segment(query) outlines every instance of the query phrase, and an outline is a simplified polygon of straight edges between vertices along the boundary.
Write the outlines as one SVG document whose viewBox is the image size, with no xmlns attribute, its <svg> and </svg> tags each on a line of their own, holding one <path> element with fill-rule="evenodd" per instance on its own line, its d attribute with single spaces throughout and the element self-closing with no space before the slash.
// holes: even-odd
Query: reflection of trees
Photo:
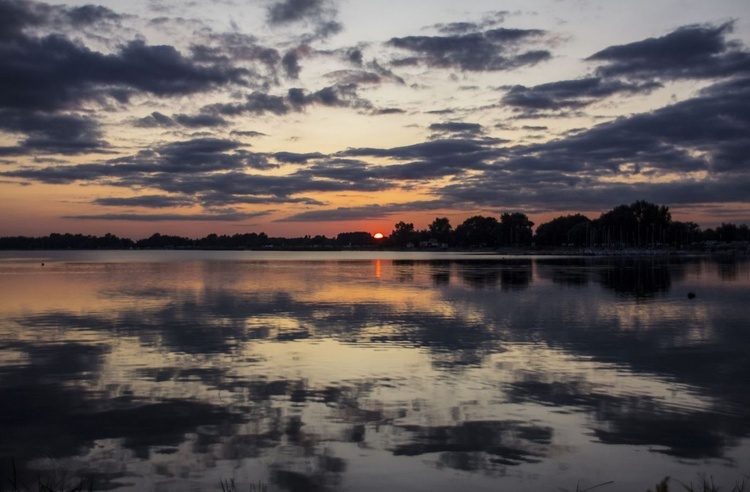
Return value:
<svg viewBox="0 0 750 492">
<path fill-rule="evenodd" d="M 591 276 L 591 260 L 583 258 L 557 258 L 553 259 L 536 260 L 536 273 L 542 278 L 547 278 L 551 279 L 553 283 L 568 286 L 583 286 L 592 281 Z"/>
<path fill-rule="evenodd" d="M 477 289 L 493 288 L 500 283 L 502 290 L 514 290 L 527 288 L 532 281 L 532 261 L 525 259 L 512 260 L 466 261 L 456 262 L 459 276 L 467 284 Z"/>
<path fill-rule="evenodd" d="M 660 256 L 652 257 L 637 257 L 541 259 L 536 261 L 537 274 L 541 277 L 550 279 L 556 284 L 582 286 L 594 281 L 623 296 L 639 298 L 650 298 L 669 291 L 673 282 L 684 280 L 687 270 L 699 266 L 701 260 L 697 258 L 673 258 Z"/>
<path fill-rule="evenodd" d="M 445 260 L 430 260 L 428 263 L 430 267 L 430 273 L 434 285 L 439 286 L 447 285 L 450 283 L 451 261 Z"/>
<path fill-rule="evenodd" d="M 671 273 L 667 264 L 661 259 L 648 260 L 637 258 L 619 258 L 600 270 L 599 279 L 602 285 L 622 295 L 639 298 L 648 298 L 658 294 L 668 292 L 672 284 Z"/>
<path fill-rule="evenodd" d="M 727 281 L 736 281 L 741 271 L 747 273 L 749 268 L 750 262 L 747 258 L 740 258 L 730 255 L 720 255 L 715 258 L 716 266 L 720 279 Z"/>
<path fill-rule="evenodd" d="M 476 262 L 467 262 L 458 264 L 458 274 L 464 283 L 478 289 L 495 287 L 498 283 L 500 279 L 500 266 L 497 262 L 489 261 L 480 261 Z"/>
<path fill-rule="evenodd" d="M 411 260 L 394 260 L 393 264 L 397 281 L 404 283 L 408 283 L 413 282 L 414 278 L 414 274 L 415 262 Z"/>
<path fill-rule="evenodd" d="M 441 453 L 439 461 L 442 465 L 462 470 L 473 471 L 484 470 L 488 471 L 502 467 L 537 462 L 546 455 L 553 436 L 553 430 L 548 427 L 513 421 L 467 421 L 454 426 L 439 426 L 435 427 L 411 425 L 401 426 L 400 430 L 405 433 L 406 443 L 398 445 L 394 448 L 394 454 L 412 456 L 433 453 Z"/>
<path fill-rule="evenodd" d="M 532 264 L 531 260 L 509 260 L 506 267 L 501 270 L 501 285 L 503 290 L 519 290 L 527 288 L 531 282 L 532 278 Z"/>
</svg>

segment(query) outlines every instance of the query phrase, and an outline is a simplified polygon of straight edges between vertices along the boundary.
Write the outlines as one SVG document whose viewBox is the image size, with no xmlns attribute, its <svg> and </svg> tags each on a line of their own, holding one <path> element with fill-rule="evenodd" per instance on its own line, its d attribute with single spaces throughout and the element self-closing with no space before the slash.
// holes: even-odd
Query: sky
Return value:
<svg viewBox="0 0 750 492">
<path fill-rule="evenodd" d="M 435 217 L 448 217 L 454 226 L 471 216 L 523 211 L 538 225 L 560 215 L 581 212 L 593 218 L 615 206 L 643 199 L 670 207 L 674 220 L 691 220 L 710 228 L 723 222 L 750 223 L 750 3 L 745 0 L 672 0 L 616 2 L 605 0 L 407 0 L 210 0 L 206 1 L 146 0 L 87 2 L 0 0 L 0 235 L 41 235 L 64 232 L 143 238 L 156 232 L 192 237 L 253 232 L 286 237 L 360 231 L 389 233 L 400 220 L 424 229 Z"/>
</svg>

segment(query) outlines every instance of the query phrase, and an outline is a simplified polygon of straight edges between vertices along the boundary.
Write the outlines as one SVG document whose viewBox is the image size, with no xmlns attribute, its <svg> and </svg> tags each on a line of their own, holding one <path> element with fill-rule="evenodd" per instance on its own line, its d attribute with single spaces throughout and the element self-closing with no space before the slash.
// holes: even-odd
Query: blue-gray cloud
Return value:
<svg viewBox="0 0 750 492">
<path fill-rule="evenodd" d="M 219 222 L 239 222 L 267 215 L 270 212 L 246 213 L 237 212 L 219 213 L 215 213 L 207 212 L 202 214 L 106 214 L 74 215 L 60 217 L 65 219 L 86 220 L 129 221 L 146 222 L 190 221 Z"/>
<path fill-rule="evenodd" d="M 609 47 L 590 56 L 587 60 L 604 64 L 597 69 L 597 73 L 605 77 L 621 76 L 646 79 L 715 78 L 750 72 L 750 55 L 738 42 L 727 40 L 726 36 L 732 32 L 734 23 L 730 22 L 718 26 L 710 25 L 695 25 L 682 27 L 662 37 L 648 39 L 628 44 Z"/>
<path fill-rule="evenodd" d="M 92 201 L 93 204 L 111 207 L 134 207 L 157 208 L 188 207 L 195 204 L 195 200 L 185 197 L 181 197 L 161 195 L 140 195 L 142 196 L 100 198 Z"/>
<path fill-rule="evenodd" d="M 274 26 L 303 22 L 305 22 L 314 26 L 313 38 L 326 38 L 341 31 L 343 27 L 336 19 L 338 13 L 336 3 L 332 0 L 279 0 L 269 5 L 267 12 L 268 23 Z"/>
<path fill-rule="evenodd" d="M 70 113 L 53 114 L 41 112 L 31 112 L 18 109 L 0 110 L 0 131 L 22 136 L 19 144 L 12 146 L 0 147 L 0 155 L 20 155 L 61 154 L 65 155 L 84 154 L 107 151 L 109 144 L 103 139 L 97 123 L 93 118 Z"/>
<path fill-rule="evenodd" d="M 524 66 L 529 66 L 551 59 L 550 51 L 537 49 L 526 49 L 530 45 L 536 43 L 545 36 L 545 31 L 530 29 L 530 30 L 498 28 L 480 32 L 439 36 L 411 36 L 391 39 L 387 44 L 414 54 L 413 56 L 396 60 L 396 65 L 407 65 L 421 63 L 434 68 L 449 68 L 467 71 L 492 71 L 509 70 Z"/>
<path fill-rule="evenodd" d="M 556 110 L 579 109 L 617 94 L 633 95 L 638 94 L 646 94 L 661 87 L 661 84 L 656 82 L 632 83 L 619 80 L 607 80 L 600 77 L 589 77 L 580 79 L 554 82 L 528 87 L 520 85 L 512 86 L 502 98 L 503 103 L 525 111 Z"/>
</svg>

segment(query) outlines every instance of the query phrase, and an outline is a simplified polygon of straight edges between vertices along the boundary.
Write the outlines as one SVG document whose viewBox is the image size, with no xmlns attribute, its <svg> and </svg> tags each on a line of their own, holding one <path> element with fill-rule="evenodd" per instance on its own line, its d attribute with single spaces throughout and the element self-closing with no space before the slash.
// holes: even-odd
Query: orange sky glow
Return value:
<svg viewBox="0 0 750 492">
<path fill-rule="evenodd" d="M 400 220 L 424 229 L 437 217 L 448 217 L 454 227 L 470 216 L 523 212 L 537 225 L 567 213 L 582 213 L 593 219 L 615 206 L 641 200 L 669 206 L 675 219 L 713 227 L 723 222 L 750 223 L 750 15 L 745 1 L 721 0 L 710 4 L 677 0 L 592 6 L 580 0 L 526 2 L 511 0 L 500 9 L 491 0 L 469 0 L 458 7 L 447 0 L 417 0 L 401 6 L 398 17 L 384 4 L 320 0 L 225 3 L 210 6 L 172 1 L 110 1 L 92 10 L 85 0 L 8 0 L 0 4 L 0 17 L 14 20 L 0 38 L 0 211 L 0 235 L 41 235 L 63 232 L 142 238 L 158 233 L 191 237 L 252 232 L 289 237 L 375 230 L 387 235 Z"/>
</svg>

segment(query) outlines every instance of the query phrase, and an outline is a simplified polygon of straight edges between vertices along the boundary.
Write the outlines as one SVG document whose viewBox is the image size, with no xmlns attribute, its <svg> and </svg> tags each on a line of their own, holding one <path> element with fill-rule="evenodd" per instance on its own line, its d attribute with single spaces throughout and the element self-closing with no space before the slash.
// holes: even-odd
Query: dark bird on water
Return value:
<svg viewBox="0 0 750 492">
<path fill-rule="evenodd" d="M 690 299 L 692 299 L 696 297 L 696 294 L 693 292 L 688 292 L 687 297 Z"/>
</svg>

